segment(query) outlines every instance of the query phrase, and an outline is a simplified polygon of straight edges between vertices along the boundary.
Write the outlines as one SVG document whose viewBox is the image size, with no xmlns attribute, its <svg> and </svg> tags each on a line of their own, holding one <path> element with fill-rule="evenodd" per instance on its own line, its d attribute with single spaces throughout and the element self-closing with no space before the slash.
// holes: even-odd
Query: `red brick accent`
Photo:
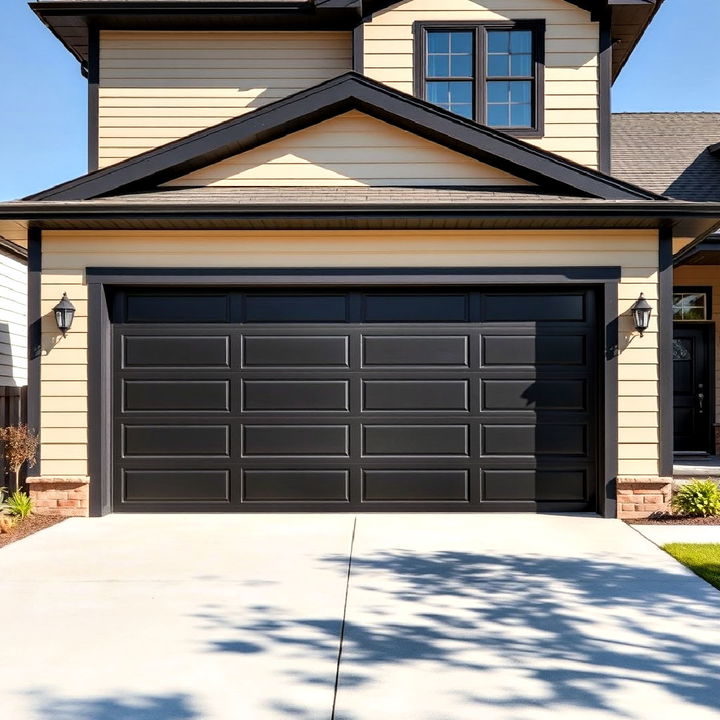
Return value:
<svg viewBox="0 0 720 720">
<path fill-rule="evenodd" d="M 618 519 L 635 519 L 646 518 L 654 513 L 660 513 L 669 511 L 672 492 L 672 478 L 649 476 L 651 477 L 617 477 L 617 487 Z"/>
<path fill-rule="evenodd" d="M 89 515 L 89 477 L 29 477 L 26 481 L 33 504 L 35 512 L 39 514 L 70 517 L 75 516 L 85 517 Z"/>
</svg>

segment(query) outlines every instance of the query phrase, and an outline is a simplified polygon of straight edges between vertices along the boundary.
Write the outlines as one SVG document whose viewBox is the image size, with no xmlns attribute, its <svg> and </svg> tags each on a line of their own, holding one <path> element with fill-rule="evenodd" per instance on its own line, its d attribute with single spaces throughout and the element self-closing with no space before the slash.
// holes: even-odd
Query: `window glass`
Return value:
<svg viewBox="0 0 720 720">
<path fill-rule="evenodd" d="M 706 293 L 678 292 L 673 294 L 673 320 L 678 321 L 690 321 L 707 320 L 707 297 Z"/>
<path fill-rule="evenodd" d="M 536 121 L 534 106 L 535 64 L 534 60 L 533 31 L 526 29 L 483 29 L 480 24 L 478 30 L 471 27 L 454 30 L 442 29 L 427 29 L 426 36 L 424 66 L 424 93 L 427 100 L 451 112 L 500 128 L 532 128 Z"/>
<path fill-rule="evenodd" d="M 468 31 L 430 31 L 427 37 L 427 76 L 431 78 L 473 78 L 473 33 Z"/>
<path fill-rule="evenodd" d="M 427 97 L 428 101 L 464 117 L 473 118 L 473 83 L 460 81 L 428 81 L 427 86 Z"/>
<path fill-rule="evenodd" d="M 496 127 L 532 127 L 532 85 L 530 81 L 487 81 L 487 124 Z"/>
<path fill-rule="evenodd" d="M 487 105 L 486 112 L 488 125 L 498 127 L 511 127 L 516 128 L 531 127 L 533 123 L 532 100 L 532 79 L 524 80 L 509 80 L 513 78 L 533 78 L 532 45 L 532 32 L 527 30 L 487 30 Z M 502 78 L 507 80 L 496 80 L 492 78 Z"/>
</svg>

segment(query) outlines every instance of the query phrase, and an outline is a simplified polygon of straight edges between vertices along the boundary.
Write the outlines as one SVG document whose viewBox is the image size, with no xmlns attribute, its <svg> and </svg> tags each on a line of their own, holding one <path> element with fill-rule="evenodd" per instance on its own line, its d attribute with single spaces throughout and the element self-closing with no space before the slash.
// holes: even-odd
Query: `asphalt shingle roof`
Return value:
<svg viewBox="0 0 720 720">
<path fill-rule="evenodd" d="M 709 152 L 707 147 L 720 142 L 720 113 L 618 113 L 613 115 L 612 126 L 612 174 L 622 180 L 633 183 L 652 191 L 678 199 L 693 201 L 720 201 L 720 159 Z"/>
</svg>

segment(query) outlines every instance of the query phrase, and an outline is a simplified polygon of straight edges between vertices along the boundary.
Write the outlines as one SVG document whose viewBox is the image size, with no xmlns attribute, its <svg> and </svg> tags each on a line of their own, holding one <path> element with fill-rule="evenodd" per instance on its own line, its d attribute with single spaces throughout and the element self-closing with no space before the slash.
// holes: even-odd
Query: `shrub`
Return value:
<svg viewBox="0 0 720 720">
<path fill-rule="evenodd" d="M 27 493 L 20 491 L 14 491 L 7 499 L 5 503 L 7 508 L 7 513 L 12 516 L 24 520 L 33 512 L 33 504 L 31 498 Z"/>
<path fill-rule="evenodd" d="M 678 488 L 675 492 L 672 499 L 672 508 L 676 513 L 694 517 L 702 517 L 720 515 L 720 489 L 714 481 L 709 480 L 695 480 Z"/>
<path fill-rule="evenodd" d="M 26 462 L 29 468 L 35 464 L 38 445 L 38 437 L 25 425 L 0 428 L 0 440 L 3 446 L 3 455 L 8 466 L 14 475 L 14 491 L 20 490 L 20 470 Z"/>
</svg>

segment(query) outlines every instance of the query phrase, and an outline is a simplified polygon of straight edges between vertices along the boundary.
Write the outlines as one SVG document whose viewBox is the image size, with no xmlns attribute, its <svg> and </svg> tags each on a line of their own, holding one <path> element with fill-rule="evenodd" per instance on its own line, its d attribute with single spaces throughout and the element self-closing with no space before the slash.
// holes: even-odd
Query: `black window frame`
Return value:
<svg viewBox="0 0 720 720">
<path fill-rule="evenodd" d="M 701 294 L 705 295 L 705 318 L 701 320 L 694 320 L 676 319 L 673 311 L 673 322 L 685 324 L 700 323 L 707 323 L 713 321 L 713 288 L 710 286 L 691 286 L 681 285 L 677 286 L 673 285 L 673 301 L 676 294 Z"/>
<path fill-rule="evenodd" d="M 542 20 L 502 20 L 481 22 L 475 21 L 417 21 L 413 24 L 414 46 L 414 96 L 427 100 L 427 82 L 434 78 L 428 78 L 426 70 L 427 42 L 427 31 L 472 32 L 474 41 L 474 70 L 472 79 L 474 98 L 474 111 L 472 121 L 487 125 L 487 92 L 486 88 L 488 80 L 486 64 L 487 46 L 487 30 L 528 30 L 532 32 L 534 77 L 531 95 L 532 107 L 532 125 L 527 127 L 505 127 L 493 126 L 491 128 L 520 138 L 535 138 L 544 136 L 544 98 L 545 34 L 546 22 Z"/>
</svg>

